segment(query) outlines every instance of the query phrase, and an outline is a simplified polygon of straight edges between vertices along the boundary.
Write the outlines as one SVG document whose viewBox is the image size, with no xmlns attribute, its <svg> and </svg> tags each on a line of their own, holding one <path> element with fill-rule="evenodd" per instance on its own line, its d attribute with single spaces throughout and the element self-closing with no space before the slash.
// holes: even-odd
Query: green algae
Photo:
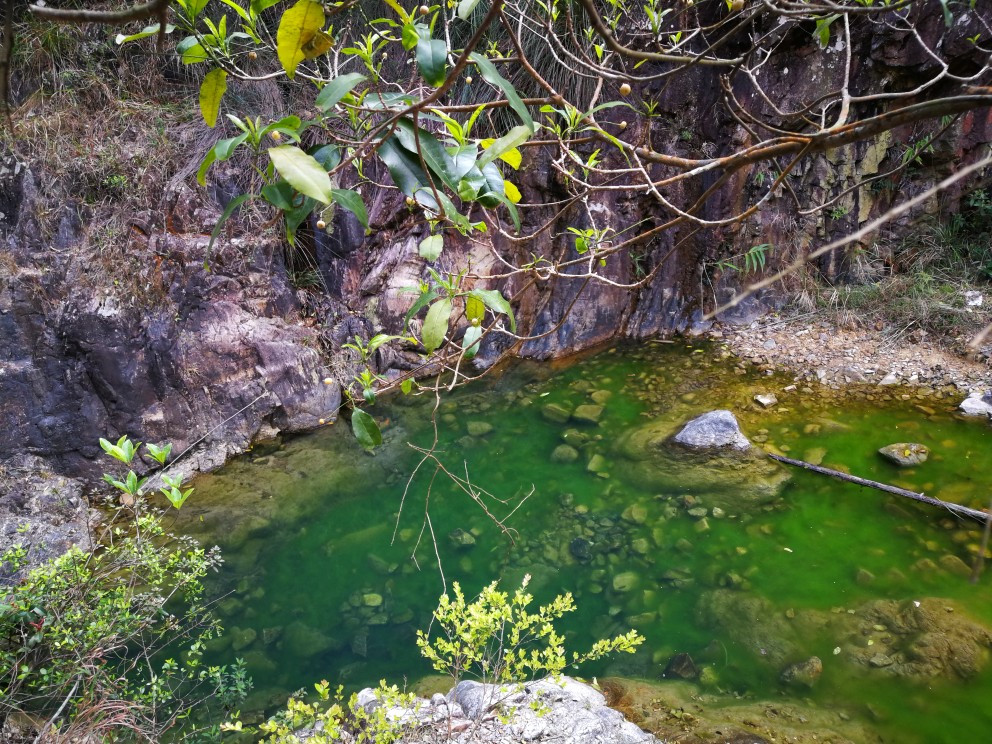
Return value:
<svg viewBox="0 0 992 744">
<path fill-rule="evenodd" d="M 871 603 L 886 599 L 909 603 L 935 597 L 982 625 L 992 626 L 992 600 L 984 577 L 976 587 L 965 576 L 979 541 L 977 527 L 932 509 L 802 471 L 778 478 L 773 498 L 747 499 L 745 479 L 732 470 L 689 488 L 687 474 L 668 458 L 629 458 L 632 431 L 673 432 L 695 415 L 718 408 L 732 409 L 748 437 L 770 449 L 978 508 L 992 492 L 992 429 L 953 414 L 954 399 L 929 397 L 897 387 L 838 391 L 794 388 L 786 377 L 737 373 L 719 347 L 650 344 L 634 349 L 616 349 L 567 365 L 522 365 L 444 400 L 440 444 L 446 464 L 507 503 L 487 502 L 498 517 L 532 492 L 502 530 L 463 492 L 441 477 L 430 488 L 430 526 L 423 519 L 432 469 L 405 486 L 417 459 L 407 442 L 428 443 L 427 417 L 434 400 L 397 398 L 370 409 L 383 424 L 385 444 L 373 458 L 364 453 L 343 424 L 259 449 L 196 481 L 197 493 L 182 512 L 183 528 L 224 548 L 227 566 L 212 585 L 227 626 L 238 629 L 239 651 L 221 647 L 215 659 L 247 658 L 257 689 L 246 709 L 269 709 L 280 697 L 322 678 L 352 686 L 422 677 L 430 671 L 415 652 L 414 630 L 427 627 L 438 593 L 456 579 L 471 593 L 498 576 L 510 587 L 528 572 L 538 601 L 571 590 L 580 608 L 565 623 L 570 643 L 580 647 L 599 637 L 635 627 L 648 639 L 638 654 L 582 671 L 658 680 L 672 654 L 687 651 L 703 671 L 700 689 L 758 700 L 776 700 L 838 711 L 874 736 L 908 742 L 979 740 L 992 722 L 992 673 L 979 650 L 976 674 L 905 678 L 864 662 L 876 648 L 897 654 L 897 639 L 864 625 Z M 823 661 L 822 677 L 799 697 L 779 681 L 783 667 L 816 655 Z M 878 448 L 897 441 L 917 441 L 931 449 L 931 459 L 916 468 L 899 468 L 878 457 Z M 774 392 L 780 403 L 766 410 L 752 400 L 760 392 Z M 432 528 L 444 573 L 438 570 Z M 563 444 L 577 456 L 560 457 Z"/>
</svg>

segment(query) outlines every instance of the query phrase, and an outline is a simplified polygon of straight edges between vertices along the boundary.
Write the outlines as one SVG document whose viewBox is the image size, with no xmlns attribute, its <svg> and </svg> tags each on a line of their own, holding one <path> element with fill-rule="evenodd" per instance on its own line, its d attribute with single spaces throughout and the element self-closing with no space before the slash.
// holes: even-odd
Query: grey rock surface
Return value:
<svg viewBox="0 0 992 744">
<path fill-rule="evenodd" d="M 695 449 L 719 449 L 726 448 L 743 451 L 751 448 L 751 443 L 740 429 L 738 422 L 733 413 L 727 410 L 716 410 L 704 414 L 690 421 L 672 440 L 678 444 Z"/>
</svg>

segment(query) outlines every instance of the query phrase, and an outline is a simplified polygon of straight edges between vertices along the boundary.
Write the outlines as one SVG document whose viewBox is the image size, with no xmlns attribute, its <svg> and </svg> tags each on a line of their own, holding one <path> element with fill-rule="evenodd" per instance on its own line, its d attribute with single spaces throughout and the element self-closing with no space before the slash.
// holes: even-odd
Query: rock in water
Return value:
<svg viewBox="0 0 992 744">
<path fill-rule="evenodd" d="M 959 405 L 959 410 L 967 415 L 986 416 L 992 417 L 992 390 L 982 393 L 973 393 Z"/>
<path fill-rule="evenodd" d="M 567 444 L 563 444 L 556 447 L 551 454 L 551 462 L 558 464 L 564 464 L 573 462 L 577 460 L 579 456 L 578 450 Z"/>
<path fill-rule="evenodd" d="M 457 550 L 467 550 L 475 546 L 476 542 L 475 538 L 471 533 L 459 528 L 457 528 L 449 534 L 448 537 L 451 546 Z"/>
<path fill-rule="evenodd" d="M 783 671 L 780 678 L 784 684 L 800 687 L 812 688 L 818 680 L 823 671 L 822 662 L 819 657 L 813 656 L 806 660 L 796 664 L 792 664 Z"/>
<path fill-rule="evenodd" d="M 584 538 L 578 537 L 571 541 L 569 548 L 571 554 L 577 561 L 585 562 L 592 559 L 592 543 Z"/>
<path fill-rule="evenodd" d="M 750 449 L 751 444 L 747 438 L 742 432 L 733 413 L 727 410 L 715 410 L 702 415 L 689 422 L 674 438 L 675 442 L 684 446 L 696 449 L 705 449 L 728 448 L 742 451 Z"/>
<path fill-rule="evenodd" d="M 778 404 L 778 400 L 774 393 L 770 393 L 768 394 L 758 394 L 754 396 L 754 400 L 764 408 L 769 408 Z"/>
<path fill-rule="evenodd" d="M 928 458 L 930 451 L 926 446 L 916 443 L 894 443 L 878 449 L 878 453 L 888 460 L 900 466 L 906 467 L 918 465 L 924 463 Z"/>
<path fill-rule="evenodd" d="M 669 679 L 677 679 L 694 680 L 699 677 L 700 671 L 689 654 L 681 651 L 670 658 L 662 676 Z"/>
</svg>

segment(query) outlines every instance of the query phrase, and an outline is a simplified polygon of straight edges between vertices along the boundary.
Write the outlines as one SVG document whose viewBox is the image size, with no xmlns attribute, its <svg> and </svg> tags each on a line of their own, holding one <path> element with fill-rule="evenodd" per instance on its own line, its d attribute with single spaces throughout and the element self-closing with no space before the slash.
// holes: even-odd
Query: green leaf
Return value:
<svg viewBox="0 0 992 744">
<path fill-rule="evenodd" d="M 252 19 L 250 13 L 244 8 L 232 0 L 222 0 L 220 1 L 232 8 L 247 24 L 252 24 Z"/>
<path fill-rule="evenodd" d="M 421 74 L 426 82 L 434 87 L 440 87 L 445 80 L 447 68 L 447 48 L 445 42 L 441 40 L 421 38 L 418 42 L 416 50 L 417 63 Z"/>
<path fill-rule="evenodd" d="M 277 56 L 289 78 L 293 79 L 297 66 L 307 57 L 303 47 L 321 30 L 325 22 L 324 10 L 321 4 L 312 0 L 298 0 L 298 2 L 284 12 L 281 18 L 277 32 Z"/>
<path fill-rule="evenodd" d="M 407 196 L 416 197 L 420 203 L 437 211 L 438 206 L 430 193 L 426 175 L 414 155 L 410 153 L 400 145 L 395 137 L 388 137 L 380 146 L 378 151 L 381 158 L 386 164 L 395 185 Z"/>
<path fill-rule="evenodd" d="M 315 104 L 319 110 L 326 114 L 348 93 L 352 91 L 359 83 L 366 79 L 365 75 L 355 72 L 345 74 L 333 79 L 322 88 L 316 99 Z"/>
<path fill-rule="evenodd" d="M 463 20 L 468 21 L 472 13 L 479 4 L 480 0 L 461 0 L 458 5 L 457 10 L 457 16 Z"/>
<path fill-rule="evenodd" d="M 535 130 L 535 125 L 525 105 L 513 86 L 504 78 L 500 75 L 491 61 L 479 53 L 472 53 L 469 58 L 475 62 L 483 79 L 489 83 L 501 89 L 506 97 L 510 107 L 514 110 L 532 134 Z"/>
<path fill-rule="evenodd" d="M 161 27 L 159 23 L 155 23 L 146 27 L 139 32 L 132 35 L 118 34 L 115 39 L 115 43 L 119 45 L 153 36 L 158 34 Z M 168 34 L 175 30 L 175 26 L 171 24 L 167 24 L 165 28 L 165 33 Z"/>
<path fill-rule="evenodd" d="M 493 142 L 483 153 L 479 159 L 478 164 L 480 169 L 500 156 L 504 153 L 516 148 L 528 140 L 534 131 L 523 125 L 519 125 L 512 128 L 509 132 Z"/>
<path fill-rule="evenodd" d="M 468 327 L 465 331 L 462 341 L 462 347 L 464 351 L 464 357 L 469 360 L 473 358 L 479 350 L 479 340 L 483 332 L 482 326 L 473 326 Z"/>
<path fill-rule="evenodd" d="M 369 229 L 368 215 L 362 198 L 356 191 L 347 189 L 331 189 L 333 201 L 353 213 L 365 229 Z"/>
<path fill-rule="evenodd" d="M 949 8 L 949 0 L 940 0 L 940 2 L 942 9 L 945 25 L 947 28 L 951 28 L 954 22 L 953 17 Z"/>
<path fill-rule="evenodd" d="M 511 305 L 502 295 L 498 290 L 492 290 L 474 289 L 469 294 L 470 297 L 475 297 L 482 301 L 486 306 L 495 312 L 507 315 L 509 319 L 510 323 L 511 332 L 516 333 L 516 324 L 515 319 Z"/>
<path fill-rule="evenodd" d="M 204 48 L 195 37 L 190 36 L 185 39 L 177 45 L 176 50 L 180 56 L 181 60 L 184 65 L 190 65 L 200 63 L 208 60 L 209 56 Z"/>
<path fill-rule="evenodd" d="M 318 161 L 294 145 L 285 145 L 268 149 L 269 156 L 277 172 L 294 188 L 301 193 L 325 204 L 330 204 L 334 198 L 334 190 L 331 186 L 330 179 L 327 173 Z"/>
<path fill-rule="evenodd" d="M 243 194 L 233 199 L 229 202 L 213 230 L 208 245 L 207 252 L 210 252 L 215 241 L 220 234 L 223 226 L 237 208 L 241 206 L 246 200 L 254 198 L 255 194 Z"/>
<path fill-rule="evenodd" d="M 443 249 L 443 236 L 439 234 L 429 236 L 423 239 L 419 244 L 418 249 L 419 255 L 429 262 L 433 262 L 438 259 Z"/>
<path fill-rule="evenodd" d="M 440 296 L 439 292 L 435 290 L 431 290 L 422 293 L 407 312 L 404 318 L 404 329 L 406 329 L 411 318 L 417 314 L 420 310 L 428 305 L 435 299 Z"/>
<path fill-rule="evenodd" d="M 214 161 L 223 161 L 230 158 L 238 147 L 245 142 L 248 137 L 248 133 L 244 133 L 236 137 L 219 140 L 207 154 L 198 169 L 196 178 L 198 183 L 202 186 L 206 186 L 206 174 Z"/>
<path fill-rule="evenodd" d="M 429 354 L 442 345 L 448 330 L 448 324 L 452 306 L 451 299 L 443 298 L 432 304 L 425 319 L 422 331 L 423 344 Z"/>
<path fill-rule="evenodd" d="M 452 190 L 456 189 L 457 182 L 453 175 L 454 165 L 445 148 L 434 135 L 421 128 L 415 129 L 413 123 L 408 120 L 402 119 L 397 122 L 397 128 L 395 134 L 398 142 L 415 157 L 417 157 L 419 141 L 419 152 L 430 171 Z"/>
<path fill-rule="evenodd" d="M 261 190 L 261 196 L 272 205 L 283 211 L 289 211 L 299 207 L 294 202 L 294 198 L 297 194 L 290 185 L 285 181 L 281 179 L 274 183 L 263 186 Z"/>
<path fill-rule="evenodd" d="M 471 295 L 467 295 L 465 303 L 465 311 L 467 319 L 474 324 L 476 321 L 480 322 L 484 319 L 485 311 L 485 305 L 480 298 Z"/>
<path fill-rule="evenodd" d="M 419 42 L 421 37 L 416 24 L 412 23 L 406 23 L 402 26 L 401 33 L 401 43 L 404 49 L 408 52 L 415 48 Z"/>
<path fill-rule="evenodd" d="M 402 391 L 404 395 L 408 395 L 412 391 L 413 381 L 410 377 L 402 381 L 400 386 Z"/>
<path fill-rule="evenodd" d="M 506 207 L 514 224 L 515 229 L 518 233 L 521 228 L 519 213 L 516 207 L 505 195 L 497 194 L 488 194 Z"/>
<path fill-rule="evenodd" d="M 311 150 L 310 154 L 323 166 L 326 171 L 331 171 L 340 164 L 341 160 L 340 149 L 335 145 L 331 144 L 323 145 Z"/>
<path fill-rule="evenodd" d="M 206 74 L 200 87 L 199 94 L 199 102 L 201 113 L 208 127 L 214 127 L 218 116 L 220 104 L 227 87 L 227 72 L 221 68 L 217 68 Z"/>
<path fill-rule="evenodd" d="M 281 0 L 251 0 L 250 5 L 256 14 L 260 14 L 265 10 L 277 4 Z"/>
<path fill-rule="evenodd" d="M 815 33 L 818 39 L 819 46 L 824 49 L 829 45 L 830 37 L 830 25 L 841 16 L 837 14 L 833 14 L 816 20 Z"/>
<path fill-rule="evenodd" d="M 352 413 L 351 421 L 353 434 L 359 443 L 367 450 L 372 450 L 373 448 L 382 444 L 382 437 L 379 427 L 373 418 L 366 412 L 360 409 L 355 409 Z"/>
</svg>

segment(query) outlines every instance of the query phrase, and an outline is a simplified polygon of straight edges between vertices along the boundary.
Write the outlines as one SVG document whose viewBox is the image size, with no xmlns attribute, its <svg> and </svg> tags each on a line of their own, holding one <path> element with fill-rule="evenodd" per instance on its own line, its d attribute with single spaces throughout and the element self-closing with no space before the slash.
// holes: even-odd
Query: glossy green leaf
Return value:
<svg viewBox="0 0 992 744">
<path fill-rule="evenodd" d="M 478 298 L 489 308 L 497 313 L 504 314 L 509 318 L 510 324 L 511 332 L 516 333 L 516 323 L 512 308 L 510 304 L 502 295 L 498 290 L 491 290 L 475 289 L 471 291 L 469 296 Z"/>
<path fill-rule="evenodd" d="M 156 35 L 159 33 L 161 27 L 159 23 L 155 23 L 146 27 L 141 31 L 131 35 L 119 34 L 115 37 L 115 43 L 119 45 L 126 43 L 135 41 Z M 165 34 L 171 33 L 175 30 L 175 26 L 171 24 L 167 24 L 165 28 Z"/>
<path fill-rule="evenodd" d="M 462 347 L 464 351 L 464 357 L 472 360 L 479 350 L 479 340 L 482 336 L 483 330 L 481 326 L 469 326 L 465 331 L 462 342 Z"/>
<path fill-rule="evenodd" d="M 386 164 L 392 179 L 397 188 L 407 196 L 416 197 L 421 204 L 437 210 L 439 206 L 430 194 L 427 178 L 415 156 L 399 144 L 395 137 L 390 137 L 383 141 L 378 150 L 380 157 Z"/>
<path fill-rule="evenodd" d="M 358 84 L 366 79 L 365 75 L 355 72 L 345 74 L 333 79 L 324 86 L 317 97 L 315 103 L 318 109 L 326 114 L 348 93 L 352 91 Z"/>
<path fill-rule="evenodd" d="M 208 60 L 209 56 L 204 48 L 194 36 L 189 36 L 177 45 L 176 51 L 184 65 L 190 65 L 204 62 Z"/>
<path fill-rule="evenodd" d="M 446 298 L 437 301 L 430 306 L 422 330 L 422 339 L 427 352 L 431 353 L 443 344 L 447 333 L 452 304 L 450 299 Z"/>
<path fill-rule="evenodd" d="M 437 87 L 442 85 L 445 79 L 447 70 L 447 47 L 443 40 L 428 39 L 420 38 L 416 48 L 416 55 L 418 67 L 423 78 L 430 86 Z"/>
<path fill-rule="evenodd" d="M 419 311 L 428 305 L 440 295 L 435 289 L 422 293 L 407 312 L 404 318 L 404 329 L 406 329 L 411 318 L 416 315 Z"/>
<path fill-rule="evenodd" d="M 467 295 L 465 303 L 465 310 L 466 316 L 470 322 L 480 322 L 484 319 L 485 311 L 485 305 L 480 298 L 471 295 Z"/>
<path fill-rule="evenodd" d="M 423 239 L 419 244 L 418 249 L 419 255 L 429 262 L 433 262 L 438 259 L 443 249 L 443 236 L 439 234 L 429 236 Z"/>
<path fill-rule="evenodd" d="M 364 203 L 360 194 L 353 190 L 343 189 L 331 189 L 333 201 L 353 213 L 365 229 L 369 229 L 368 215 Z"/>
<path fill-rule="evenodd" d="M 408 120 L 403 119 L 398 121 L 395 135 L 398 142 L 416 158 L 419 144 L 419 153 L 429 170 L 446 185 L 454 190 L 457 184 L 456 180 L 453 175 L 454 164 L 446 149 L 434 135 L 421 128 L 415 130 L 413 123 Z"/>
<path fill-rule="evenodd" d="M 463 20 L 468 20 L 481 0 L 461 0 L 458 5 L 457 10 L 457 16 Z"/>
<path fill-rule="evenodd" d="M 491 61 L 479 53 L 472 53 L 469 58 L 475 62 L 483 79 L 487 82 L 499 88 L 506 97 L 510 107 L 514 110 L 531 133 L 535 132 L 535 125 L 525 105 L 512 84 L 500 75 Z"/>
<path fill-rule="evenodd" d="M 299 205 L 294 204 L 294 199 L 297 195 L 293 188 L 284 179 L 277 182 L 263 186 L 261 190 L 261 196 L 272 205 L 284 211 L 290 211 L 298 207 Z"/>
<path fill-rule="evenodd" d="M 210 252 L 214 243 L 219 236 L 224 225 L 234 212 L 238 208 L 246 201 L 255 197 L 255 194 L 243 194 L 233 199 L 228 203 L 213 230 L 208 245 L 207 252 Z"/>
<path fill-rule="evenodd" d="M 330 204 L 334 198 L 334 190 L 331 186 L 329 176 L 320 163 L 294 145 L 284 145 L 268 149 L 269 156 L 277 172 L 294 188 L 301 193 L 325 204 Z"/>
<path fill-rule="evenodd" d="M 208 127 L 215 127 L 221 101 L 227 89 L 227 72 L 221 68 L 217 68 L 206 74 L 199 89 L 199 102 L 201 113 Z"/>
<path fill-rule="evenodd" d="M 281 17 L 276 37 L 278 58 L 289 78 L 293 79 L 297 66 L 307 57 L 304 48 L 324 26 L 325 20 L 323 5 L 313 0 L 300 0 L 285 11 Z"/>
<path fill-rule="evenodd" d="M 380 428 L 371 415 L 360 409 L 355 409 L 352 413 L 351 421 L 353 434 L 357 440 L 365 449 L 370 450 L 382 444 L 382 438 Z"/>
</svg>

